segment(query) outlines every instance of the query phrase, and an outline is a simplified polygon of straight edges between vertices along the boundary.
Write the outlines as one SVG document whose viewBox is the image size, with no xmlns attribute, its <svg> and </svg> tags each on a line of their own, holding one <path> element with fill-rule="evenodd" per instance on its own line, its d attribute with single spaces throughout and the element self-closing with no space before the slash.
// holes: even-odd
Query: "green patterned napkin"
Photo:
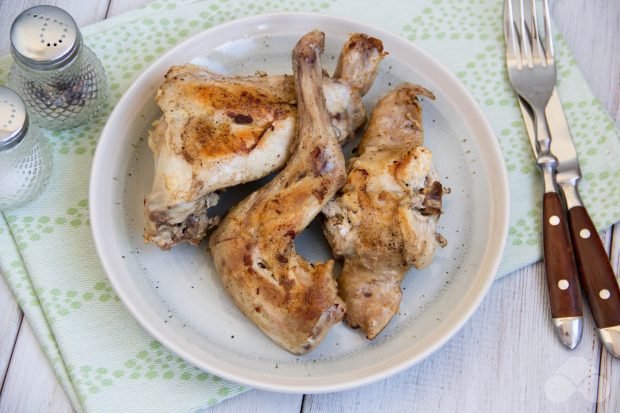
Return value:
<svg viewBox="0 0 620 413">
<path fill-rule="evenodd" d="M 507 81 L 503 61 L 502 0 L 432 0 L 416 1 L 384 0 L 379 4 L 373 0 L 271 0 L 260 2 L 219 0 L 187 1 L 159 1 L 137 10 L 83 29 L 85 41 L 102 60 L 110 78 L 112 99 L 104 114 L 86 126 L 63 132 L 49 133 L 55 165 L 50 184 L 39 198 L 25 208 L 5 213 L 0 221 L 0 269 L 32 326 L 57 375 L 77 410 L 97 412 L 186 412 L 200 410 L 247 390 L 193 367 L 164 348 L 144 331 L 125 309 L 111 288 L 101 267 L 92 241 L 88 215 L 88 182 L 92 158 L 100 132 L 112 107 L 140 72 L 165 51 L 191 35 L 223 22 L 254 14 L 290 10 L 317 11 L 351 18 L 399 33 L 430 53 L 456 74 L 479 102 L 491 123 L 503 150 L 509 174 L 511 199 L 511 217 L 509 237 L 499 276 L 540 259 L 540 180 L 534 165 L 516 101 Z M 556 35 L 559 69 L 559 89 L 580 156 L 585 177 L 582 187 L 583 197 L 597 226 L 602 229 L 620 220 L 620 170 L 620 144 L 618 132 L 587 86 L 561 36 Z M 5 81 L 10 63 L 9 57 L 0 60 L 0 82 Z"/>
</svg>

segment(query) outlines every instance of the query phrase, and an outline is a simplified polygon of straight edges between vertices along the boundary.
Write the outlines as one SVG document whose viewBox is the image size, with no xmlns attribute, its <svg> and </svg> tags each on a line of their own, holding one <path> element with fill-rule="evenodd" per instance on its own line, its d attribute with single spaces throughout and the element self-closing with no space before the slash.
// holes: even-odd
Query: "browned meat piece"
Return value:
<svg viewBox="0 0 620 413">
<path fill-rule="evenodd" d="M 297 112 L 294 81 L 292 75 L 243 77 L 218 75 L 196 65 L 186 65 L 170 69 L 155 99 L 164 114 L 155 124 L 148 139 L 155 158 L 155 173 L 152 191 L 145 199 L 145 242 L 152 242 L 164 249 L 168 249 L 180 242 L 199 243 L 209 227 L 217 224 L 219 218 L 207 216 L 207 208 L 217 204 L 219 198 L 214 191 L 261 178 L 283 167 L 288 159 L 295 134 Z M 339 141 L 344 142 L 365 122 L 365 111 L 361 99 L 373 82 L 380 62 L 384 55 L 381 41 L 362 34 L 353 34 L 346 43 L 339 58 L 337 72 L 335 78 L 323 77 L 322 84 L 333 126 Z"/>
<path fill-rule="evenodd" d="M 294 239 L 314 218 L 326 203 L 346 181 L 344 158 L 329 117 L 321 84 L 322 74 L 320 58 L 324 43 L 324 34 L 314 30 L 301 38 L 293 51 L 293 63 L 298 104 L 298 130 L 291 157 L 284 170 L 269 183 L 245 199 L 228 213 L 210 239 L 210 247 L 216 267 L 227 290 L 243 313 L 277 344 L 295 354 L 303 354 L 315 347 L 324 337 L 332 325 L 342 319 L 345 311 L 344 304 L 337 294 L 337 286 L 332 274 L 333 262 L 311 264 L 295 252 Z"/>
<path fill-rule="evenodd" d="M 340 294 L 347 306 L 347 321 L 353 327 L 362 327 L 369 340 L 377 336 L 397 312 L 401 299 L 400 283 L 409 267 L 423 268 L 431 263 L 436 246 L 446 242 L 435 230 L 441 211 L 442 186 L 432 165 L 432 153 L 422 146 L 423 138 L 421 106 L 416 96 L 421 95 L 433 98 L 431 92 L 413 84 L 403 84 L 380 100 L 372 115 L 366 132 L 358 148 L 359 156 L 350 160 L 348 181 L 336 198 L 328 203 L 323 210 L 325 216 L 324 231 L 335 254 L 344 258 L 344 268 L 338 280 Z"/>
</svg>

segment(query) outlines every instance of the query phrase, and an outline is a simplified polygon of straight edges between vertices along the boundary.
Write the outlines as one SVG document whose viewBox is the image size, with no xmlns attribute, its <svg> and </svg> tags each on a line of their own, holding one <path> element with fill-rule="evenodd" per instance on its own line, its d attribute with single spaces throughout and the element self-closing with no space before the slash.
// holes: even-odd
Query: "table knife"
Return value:
<svg viewBox="0 0 620 413">
<path fill-rule="evenodd" d="M 553 324 L 561 342 L 565 347 L 572 349 L 576 348 L 582 338 L 583 324 L 583 302 L 578 273 L 571 242 L 569 229 L 560 194 L 555 180 L 543 174 L 544 179 L 552 179 L 545 183 L 545 192 L 543 198 L 543 214 L 542 218 L 543 236 L 543 253 L 548 295 Z M 529 106 L 523 99 L 518 97 L 534 156 L 538 157 L 538 147 L 534 128 L 533 115 Z M 549 123 L 550 133 L 554 130 Z M 554 99 L 555 92 L 550 99 Z"/>
<path fill-rule="evenodd" d="M 551 151 L 558 161 L 556 180 L 565 201 L 568 219 L 568 226 L 578 270 L 580 282 L 589 304 L 601 340 L 608 352 L 616 358 L 620 357 L 620 289 L 607 255 L 589 215 L 579 195 L 578 184 L 581 178 L 581 173 L 576 150 L 557 90 L 555 88 L 546 109 L 546 114 L 551 136 Z M 527 103 L 518 99 L 526 128 L 531 140 L 534 135 L 533 120 Z M 545 221 L 544 230 L 549 229 Z M 560 218 L 566 216 L 562 211 Z"/>
</svg>

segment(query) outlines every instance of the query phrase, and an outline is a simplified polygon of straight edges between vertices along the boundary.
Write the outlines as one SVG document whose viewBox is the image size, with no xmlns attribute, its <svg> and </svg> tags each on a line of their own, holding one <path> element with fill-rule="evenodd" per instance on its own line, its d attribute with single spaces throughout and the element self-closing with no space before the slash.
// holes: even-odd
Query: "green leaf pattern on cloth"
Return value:
<svg viewBox="0 0 620 413">
<path fill-rule="evenodd" d="M 177 380 L 183 382 L 192 381 L 208 383 L 217 386 L 216 396 L 220 398 L 233 396 L 246 390 L 245 386 L 232 385 L 215 376 L 191 366 L 181 358 L 172 354 L 164 349 L 158 341 L 151 341 L 146 348 L 138 352 L 132 357 L 114 366 L 98 367 L 87 365 L 82 365 L 77 368 L 69 364 L 67 368 L 78 391 L 78 396 L 82 399 L 86 399 L 89 393 L 98 393 L 125 380 L 136 381 L 145 381 L 162 380 L 171 382 Z M 217 403 L 218 398 L 212 397 L 205 401 L 205 404 L 210 405 Z"/>
<path fill-rule="evenodd" d="M 217 0 L 201 1 L 184 0 L 180 1 L 158 1 L 123 15 L 82 29 L 85 41 L 102 60 L 110 80 L 111 98 L 101 113 L 87 125 L 67 131 L 47 133 L 54 153 L 55 166 L 50 183 L 41 196 L 28 206 L 4 213 L 0 223 L 0 270 L 25 313 L 55 372 L 77 410 L 99 412 L 138 411 L 176 412 L 199 411 L 248 389 L 197 369 L 164 348 L 144 331 L 125 309 L 105 277 L 93 245 L 88 214 L 88 181 L 94 150 L 107 117 L 118 100 L 140 73 L 163 53 L 190 36 L 221 23 L 246 16 L 277 11 L 311 11 L 328 13 L 358 20 L 400 34 L 436 57 L 463 82 L 486 113 L 503 151 L 509 175 L 511 198 L 511 218 L 508 242 L 499 276 L 540 259 L 540 180 L 532 158 L 524 127 L 504 69 L 501 0 L 429 0 L 413 1 L 385 0 L 379 4 L 370 0 L 288 0 L 248 1 Z M 580 156 L 584 174 L 583 197 L 598 228 L 606 227 L 620 219 L 620 168 L 620 144 L 618 132 L 598 101 L 594 99 L 561 35 L 557 34 L 559 89 Z M 5 82 L 12 59 L 0 58 L 0 84 Z"/>
<path fill-rule="evenodd" d="M 19 249 L 23 250 L 27 248 L 30 242 L 37 241 L 45 241 L 46 235 L 51 234 L 58 228 L 68 226 L 76 228 L 82 225 L 89 225 L 88 212 L 88 203 L 87 199 L 82 199 L 74 206 L 67 208 L 65 212 L 56 216 L 50 216 L 44 215 L 36 217 L 30 215 L 20 216 L 9 213 L 5 213 L 5 217 L 8 223 L 11 227 L 11 231 Z"/>
</svg>

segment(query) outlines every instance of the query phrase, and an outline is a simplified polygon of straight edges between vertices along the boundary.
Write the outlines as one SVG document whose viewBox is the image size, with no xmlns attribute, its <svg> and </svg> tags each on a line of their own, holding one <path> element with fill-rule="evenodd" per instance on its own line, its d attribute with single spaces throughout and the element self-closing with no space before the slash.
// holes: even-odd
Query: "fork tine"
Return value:
<svg viewBox="0 0 620 413">
<path fill-rule="evenodd" d="M 521 52 L 517 40 L 517 34 L 515 28 L 515 23 L 513 13 L 513 9 L 512 0 L 504 0 L 504 33 L 506 41 L 506 47 L 507 57 L 511 59 L 516 59 L 521 57 Z"/>
<path fill-rule="evenodd" d="M 524 2 L 523 0 L 519 0 L 519 9 L 520 13 L 519 18 L 519 30 L 520 36 L 518 36 L 519 43 L 521 51 L 521 56 L 524 66 L 533 67 L 533 63 L 531 45 L 531 41 L 530 37 L 526 28 L 525 17 Z"/>
<path fill-rule="evenodd" d="M 550 16 L 549 9 L 548 0 L 543 0 L 543 15 L 544 19 L 545 41 L 545 52 L 548 64 L 552 62 L 554 58 L 553 42 L 552 37 L 552 33 L 550 21 Z"/>
<path fill-rule="evenodd" d="M 538 26 L 537 11 L 536 0 L 531 0 L 530 5 L 530 19 L 528 19 L 530 22 L 529 26 L 531 43 L 532 51 L 534 59 L 538 58 L 542 62 L 543 66 L 547 65 L 545 54 L 542 44 L 540 40 L 540 35 Z"/>
</svg>

